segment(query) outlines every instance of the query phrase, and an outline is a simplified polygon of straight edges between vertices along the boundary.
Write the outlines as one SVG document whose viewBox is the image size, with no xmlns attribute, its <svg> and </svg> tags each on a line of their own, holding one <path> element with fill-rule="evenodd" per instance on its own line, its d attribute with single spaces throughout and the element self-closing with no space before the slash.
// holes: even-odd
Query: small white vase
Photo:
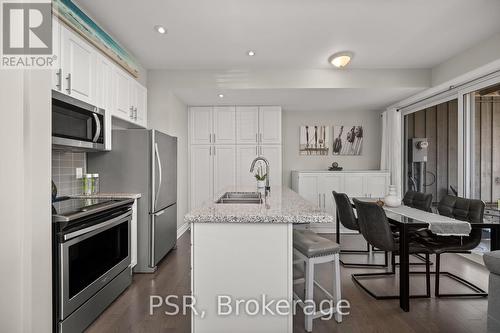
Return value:
<svg viewBox="0 0 500 333">
<path fill-rule="evenodd" d="M 257 183 L 257 189 L 265 189 L 266 184 L 265 180 L 258 180 Z"/>
<path fill-rule="evenodd" d="M 384 204 L 389 207 L 397 207 L 401 205 L 401 199 L 400 201 L 397 195 L 396 186 L 394 185 L 389 185 L 389 191 L 388 195 L 384 198 Z"/>
</svg>

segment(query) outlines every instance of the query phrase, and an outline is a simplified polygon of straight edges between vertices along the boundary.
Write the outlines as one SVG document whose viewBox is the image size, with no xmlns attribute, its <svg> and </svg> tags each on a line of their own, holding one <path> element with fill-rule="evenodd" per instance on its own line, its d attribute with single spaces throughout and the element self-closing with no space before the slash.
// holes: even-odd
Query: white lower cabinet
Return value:
<svg viewBox="0 0 500 333">
<path fill-rule="evenodd" d="M 253 174 L 249 171 L 252 162 L 259 154 L 259 147 L 256 145 L 238 145 L 236 149 L 237 149 L 237 160 L 236 167 L 238 171 L 237 174 L 237 180 L 236 184 L 239 186 L 253 186 L 256 184 L 256 180 Z"/>
<path fill-rule="evenodd" d="M 194 145 L 191 147 L 190 160 L 190 206 L 193 208 L 200 206 L 203 202 L 210 199 L 211 200 L 213 196 L 213 161 L 211 153 L 212 149 L 212 145 Z"/>
<path fill-rule="evenodd" d="M 213 187 L 214 195 L 218 193 L 229 186 L 234 186 L 236 183 L 236 145 L 215 145 L 212 149 L 214 167 L 213 168 L 214 177 L 213 182 Z"/>
<path fill-rule="evenodd" d="M 334 172 L 310 171 L 292 171 L 292 189 L 312 203 L 318 206 L 324 211 L 336 216 L 336 207 L 332 192 L 333 191 L 345 193 L 350 197 L 373 197 L 380 198 L 384 197 L 387 192 L 390 179 L 390 172 L 380 171 Z M 335 223 L 333 224 L 322 224 L 312 225 L 311 227 L 321 232 L 335 232 Z"/>
<path fill-rule="evenodd" d="M 270 165 L 270 186 L 281 186 L 282 182 L 282 149 L 281 145 L 261 145 L 260 148 L 260 154 L 268 160 Z"/>
</svg>

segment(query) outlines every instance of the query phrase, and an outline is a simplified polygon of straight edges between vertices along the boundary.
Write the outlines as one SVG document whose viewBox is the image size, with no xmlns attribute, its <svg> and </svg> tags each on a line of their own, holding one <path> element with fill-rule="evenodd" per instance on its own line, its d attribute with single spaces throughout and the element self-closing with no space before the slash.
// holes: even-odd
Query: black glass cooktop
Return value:
<svg viewBox="0 0 500 333">
<path fill-rule="evenodd" d="M 68 198 L 68 199 L 52 203 L 52 210 L 53 222 L 63 222 L 86 216 L 98 212 L 115 207 L 128 199 L 102 199 L 91 198 L 87 199 L 75 198 Z"/>
</svg>

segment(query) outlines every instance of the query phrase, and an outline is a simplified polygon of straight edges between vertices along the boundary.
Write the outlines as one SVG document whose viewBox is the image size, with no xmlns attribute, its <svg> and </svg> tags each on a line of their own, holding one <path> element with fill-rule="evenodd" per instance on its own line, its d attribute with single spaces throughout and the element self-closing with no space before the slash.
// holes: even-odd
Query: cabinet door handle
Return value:
<svg viewBox="0 0 500 333">
<path fill-rule="evenodd" d="M 262 133 L 259 134 L 260 138 L 260 143 L 262 143 Z"/>
<path fill-rule="evenodd" d="M 323 209 L 326 210 L 326 194 L 323 194 Z"/>
<path fill-rule="evenodd" d="M 318 193 L 318 204 L 321 209 L 321 194 Z"/>
<path fill-rule="evenodd" d="M 130 106 L 129 109 L 130 113 L 129 111 L 129 118 L 132 119 L 133 119 L 133 109 L 134 111 L 133 106 Z"/>
<path fill-rule="evenodd" d="M 209 143 L 212 143 L 212 137 L 210 133 L 209 136 Z"/>
<path fill-rule="evenodd" d="M 56 71 L 56 76 L 58 77 L 56 86 L 60 92 L 62 89 L 62 68 L 59 68 L 57 72 Z"/>
<path fill-rule="evenodd" d="M 71 94 L 71 89 L 72 91 L 71 84 L 71 73 L 68 73 L 67 78 L 66 78 L 68 82 L 68 86 L 66 90 L 67 90 L 68 94 Z"/>
<path fill-rule="evenodd" d="M 215 157 L 216 153 L 216 148 L 214 145 L 213 150 L 213 154 Z"/>
<path fill-rule="evenodd" d="M 216 135 L 214 132 L 213 137 L 213 143 L 216 143 Z"/>
<path fill-rule="evenodd" d="M 209 150 L 209 156 L 211 156 L 211 151 L 212 147 L 210 145 Z"/>
<path fill-rule="evenodd" d="M 256 143 L 258 143 L 258 134 L 256 133 L 255 135 Z"/>
<path fill-rule="evenodd" d="M 135 107 L 134 114 L 134 118 L 137 122 L 137 107 Z"/>
</svg>

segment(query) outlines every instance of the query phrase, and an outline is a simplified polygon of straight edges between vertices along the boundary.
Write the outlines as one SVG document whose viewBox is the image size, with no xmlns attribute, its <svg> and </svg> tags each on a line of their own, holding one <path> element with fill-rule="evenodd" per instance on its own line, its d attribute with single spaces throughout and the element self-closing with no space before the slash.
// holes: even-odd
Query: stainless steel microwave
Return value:
<svg viewBox="0 0 500 333">
<path fill-rule="evenodd" d="M 94 151 L 105 150 L 105 110 L 79 100 L 54 90 L 52 92 L 52 142 L 53 148 L 57 149 L 75 151 Z"/>
</svg>

